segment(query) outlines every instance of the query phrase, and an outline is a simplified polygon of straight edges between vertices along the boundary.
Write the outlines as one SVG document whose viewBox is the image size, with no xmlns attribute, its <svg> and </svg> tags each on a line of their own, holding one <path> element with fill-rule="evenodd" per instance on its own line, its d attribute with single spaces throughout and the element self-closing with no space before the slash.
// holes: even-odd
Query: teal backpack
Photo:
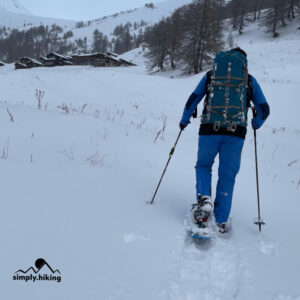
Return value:
<svg viewBox="0 0 300 300">
<path fill-rule="evenodd" d="M 228 131 L 235 132 L 237 126 L 247 126 L 247 97 L 248 79 L 247 58 L 239 52 L 234 50 L 232 50 L 225 52 L 220 52 L 215 56 L 212 72 L 211 79 L 208 83 L 207 88 L 208 92 L 206 100 L 204 112 L 202 116 L 202 123 L 212 124 L 215 131 L 217 131 L 221 128 L 227 128 Z"/>
</svg>

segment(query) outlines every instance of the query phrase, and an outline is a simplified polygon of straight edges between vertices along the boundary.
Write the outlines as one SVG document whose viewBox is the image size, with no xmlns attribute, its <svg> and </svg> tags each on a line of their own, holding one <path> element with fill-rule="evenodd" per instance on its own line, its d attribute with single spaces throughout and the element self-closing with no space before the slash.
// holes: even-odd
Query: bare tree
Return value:
<svg viewBox="0 0 300 300">
<path fill-rule="evenodd" d="M 148 45 L 148 53 L 145 54 L 148 59 L 148 69 L 153 70 L 156 66 L 160 70 L 164 70 L 165 66 L 165 62 L 168 53 L 167 48 L 167 21 L 166 19 L 162 19 L 159 23 L 148 29 L 145 33 L 145 40 Z"/>
<path fill-rule="evenodd" d="M 196 74 L 203 70 L 204 64 L 210 61 L 212 56 L 223 47 L 222 38 L 221 22 L 218 18 L 218 12 L 216 9 L 216 1 L 210 0 L 199 0 L 194 2 L 186 8 L 184 14 L 185 30 L 184 34 L 185 38 L 182 43 L 182 47 L 183 59 L 191 70 Z"/>
<path fill-rule="evenodd" d="M 285 17 L 287 10 L 287 4 L 286 0 L 269 0 L 270 2 L 270 8 L 267 9 L 263 15 L 261 19 L 261 25 L 265 26 L 267 28 L 267 32 L 271 32 L 274 38 L 278 37 L 279 35 L 278 31 L 277 30 L 281 21 L 282 26 L 286 25 L 285 24 Z"/>
</svg>

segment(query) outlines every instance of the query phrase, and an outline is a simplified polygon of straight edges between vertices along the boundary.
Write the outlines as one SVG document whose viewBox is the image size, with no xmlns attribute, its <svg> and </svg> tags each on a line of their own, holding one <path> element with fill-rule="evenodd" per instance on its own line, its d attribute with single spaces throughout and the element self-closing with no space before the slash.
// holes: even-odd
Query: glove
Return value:
<svg viewBox="0 0 300 300">
<path fill-rule="evenodd" d="M 179 123 L 179 128 L 182 130 L 184 130 L 188 124 L 185 125 L 181 123 Z"/>
<path fill-rule="evenodd" d="M 251 123 L 253 130 L 256 130 L 260 128 L 260 126 L 256 121 L 254 118 L 251 120 Z"/>
</svg>

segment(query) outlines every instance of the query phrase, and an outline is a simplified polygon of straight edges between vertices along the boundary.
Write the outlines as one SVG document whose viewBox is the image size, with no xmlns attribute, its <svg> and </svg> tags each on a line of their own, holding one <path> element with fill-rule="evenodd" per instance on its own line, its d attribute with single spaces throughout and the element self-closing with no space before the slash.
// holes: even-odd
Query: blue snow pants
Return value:
<svg viewBox="0 0 300 300">
<path fill-rule="evenodd" d="M 235 182 L 235 178 L 240 168 L 241 156 L 242 150 L 245 140 L 239 137 L 223 135 L 199 135 L 199 141 L 198 156 L 195 168 L 196 170 L 196 190 L 197 194 L 206 195 L 211 195 L 212 168 L 216 155 L 219 154 L 219 158 L 218 181 L 216 190 L 215 205 L 214 211 L 216 222 L 220 224 L 228 221 L 231 208 L 233 192 Z"/>
</svg>

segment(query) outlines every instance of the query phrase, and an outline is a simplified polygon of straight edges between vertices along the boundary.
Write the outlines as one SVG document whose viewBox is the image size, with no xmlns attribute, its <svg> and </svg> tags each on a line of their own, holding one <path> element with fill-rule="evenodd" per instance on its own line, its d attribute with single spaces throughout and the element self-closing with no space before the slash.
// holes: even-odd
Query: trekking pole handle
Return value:
<svg viewBox="0 0 300 300">
<path fill-rule="evenodd" d="M 253 118 L 255 118 L 257 115 L 257 111 L 255 106 L 251 106 L 251 109 L 253 114 Z"/>
</svg>

